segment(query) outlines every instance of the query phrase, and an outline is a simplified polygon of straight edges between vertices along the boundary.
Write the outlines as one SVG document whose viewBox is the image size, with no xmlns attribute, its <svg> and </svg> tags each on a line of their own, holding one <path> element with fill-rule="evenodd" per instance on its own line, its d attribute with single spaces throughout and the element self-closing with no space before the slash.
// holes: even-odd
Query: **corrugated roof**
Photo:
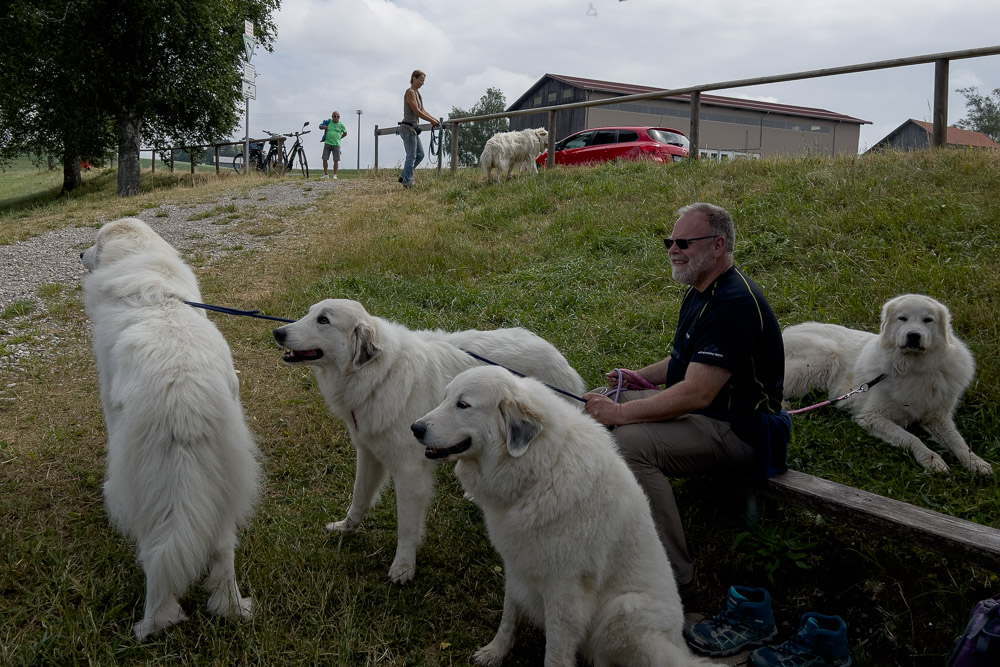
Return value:
<svg viewBox="0 0 1000 667">
<path fill-rule="evenodd" d="M 975 131 L 962 129 L 949 126 L 946 132 L 946 145 L 982 147 L 1000 149 L 1000 145 L 984 134 Z M 933 134 L 933 124 L 929 122 L 921 121 L 914 119 L 908 119 L 912 122 L 926 130 L 929 134 Z"/>
<path fill-rule="evenodd" d="M 872 122 L 822 109 L 773 103 L 714 95 L 701 94 L 701 104 L 728 107 L 797 116 L 860 124 L 870 124 Z M 666 89 L 638 85 L 551 74 L 546 74 L 512 105 L 511 108 L 517 106 L 547 77 L 581 89 L 625 95 L 653 92 Z M 683 94 L 667 98 L 690 101 L 690 94 Z"/>
</svg>

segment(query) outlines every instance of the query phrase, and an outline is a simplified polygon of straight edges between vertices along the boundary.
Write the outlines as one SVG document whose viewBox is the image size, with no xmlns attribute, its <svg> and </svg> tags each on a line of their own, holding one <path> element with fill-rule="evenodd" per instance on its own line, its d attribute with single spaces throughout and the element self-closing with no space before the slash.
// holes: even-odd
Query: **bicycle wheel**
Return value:
<svg viewBox="0 0 1000 667">
<path fill-rule="evenodd" d="M 305 178 L 309 178 L 309 171 L 308 167 L 307 160 L 304 148 L 300 146 L 298 150 L 298 154 L 299 166 L 302 174 Z"/>
<path fill-rule="evenodd" d="M 243 157 L 242 153 L 237 155 L 233 159 L 232 165 L 234 170 L 239 173 L 243 173 Z"/>
</svg>

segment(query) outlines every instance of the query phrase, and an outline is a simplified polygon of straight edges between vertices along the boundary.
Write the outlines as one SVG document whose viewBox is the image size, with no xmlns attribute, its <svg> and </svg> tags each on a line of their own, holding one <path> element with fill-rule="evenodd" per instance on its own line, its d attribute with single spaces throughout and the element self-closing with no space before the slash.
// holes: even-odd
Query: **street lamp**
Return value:
<svg viewBox="0 0 1000 667">
<path fill-rule="evenodd" d="M 356 112 L 358 116 L 358 135 L 357 139 L 358 143 L 357 166 L 358 171 L 360 171 L 360 126 L 362 111 L 361 109 L 357 109 Z"/>
</svg>

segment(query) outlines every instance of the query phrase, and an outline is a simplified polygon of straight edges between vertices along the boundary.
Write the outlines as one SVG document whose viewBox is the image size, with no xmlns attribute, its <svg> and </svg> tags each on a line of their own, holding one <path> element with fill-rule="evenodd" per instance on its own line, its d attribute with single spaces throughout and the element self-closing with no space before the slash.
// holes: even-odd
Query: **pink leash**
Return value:
<svg viewBox="0 0 1000 667">
<path fill-rule="evenodd" d="M 858 393 L 862 393 L 866 392 L 887 376 L 883 373 L 872 380 L 859 386 L 859 387 L 841 396 L 806 407 L 795 410 L 788 411 L 789 416 L 810 411 L 836 403 L 846 399 Z"/>
</svg>

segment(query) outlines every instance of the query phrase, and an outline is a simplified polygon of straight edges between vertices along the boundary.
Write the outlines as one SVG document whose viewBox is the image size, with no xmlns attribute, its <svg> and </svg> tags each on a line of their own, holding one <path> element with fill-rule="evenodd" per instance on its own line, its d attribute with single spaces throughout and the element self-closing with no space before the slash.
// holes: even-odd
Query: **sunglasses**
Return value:
<svg viewBox="0 0 1000 667">
<path fill-rule="evenodd" d="M 698 240 L 711 239 L 719 238 L 719 235 L 709 235 L 711 236 L 706 236 L 684 239 L 663 238 L 664 245 L 669 250 L 675 243 L 680 250 L 684 250 L 688 249 L 691 243 Z"/>
</svg>

